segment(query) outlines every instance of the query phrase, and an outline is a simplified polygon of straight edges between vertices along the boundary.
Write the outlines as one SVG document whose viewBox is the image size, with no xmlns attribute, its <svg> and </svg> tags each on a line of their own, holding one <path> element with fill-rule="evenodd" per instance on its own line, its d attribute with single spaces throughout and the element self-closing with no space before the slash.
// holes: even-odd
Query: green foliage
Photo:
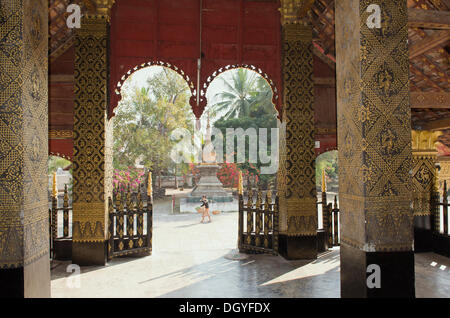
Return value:
<svg viewBox="0 0 450 318">
<path fill-rule="evenodd" d="M 189 104 L 190 90 L 182 77 L 170 69 L 162 68 L 162 70 L 150 76 L 147 81 L 148 87 L 124 87 L 124 97 L 117 111 L 114 121 L 114 169 L 125 170 L 138 164 L 142 165 L 157 173 L 175 167 L 169 156 L 175 141 L 169 137 L 175 128 L 185 128 L 193 132 L 193 115 Z"/>
<path fill-rule="evenodd" d="M 215 99 L 219 101 L 211 106 L 210 112 L 221 117 L 214 123 L 214 127 L 221 130 L 224 137 L 224 153 L 226 153 L 226 128 L 242 128 L 244 131 L 249 128 L 255 128 L 257 133 L 259 128 L 267 128 L 268 136 L 268 155 L 270 155 L 271 149 L 271 136 L 270 129 L 277 127 L 277 115 L 274 107 L 272 103 L 272 97 L 273 93 L 269 85 L 261 76 L 254 72 L 246 69 L 241 68 L 233 73 L 230 80 L 222 78 L 226 88 L 224 92 L 215 95 Z M 255 165 L 248 162 L 238 164 L 237 168 L 247 174 L 259 176 L 263 186 L 267 186 L 269 182 L 274 182 L 274 175 L 260 175 L 260 169 L 262 165 L 259 161 Z M 249 139 L 247 136 L 245 147 L 247 161 L 249 157 Z M 222 180 L 228 184 L 232 184 L 237 183 L 233 180 Z M 235 139 L 235 147 L 234 152 L 237 153 L 237 143 Z M 231 172 L 230 178 L 236 178 Z M 259 139 L 257 142 L 259 147 Z"/>
<path fill-rule="evenodd" d="M 52 174 L 57 171 L 58 168 L 62 168 L 63 169 L 71 165 L 71 162 L 61 157 L 55 156 L 49 156 L 48 163 L 48 174 Z"/>
<path fill-rule="evenodd" d="M 213 115 L 221 116 L 224 119 L 250 117 L 255 110 L 259 109 L 268 114 L 273 113 L 274 109 L 272 102 L 272 97 L 273 93 L 270 87 L 263 77 L 257 73 L 243 68 L 229 71 L 230 79 L 225 76 L 220 77 L 225 87 L 225 91 L 219 93 L 214 96 L 214 100 L 219 100 L 215 104 L 211 105 L 211 111 Z"/>
<path fill-rule="evenodd" d="M 316 160 L 316 184 L 317 188 L 321 189 L 322 179 L 322 172 L 325 168 L 325 170 L 327 181 L 327 186 L 329 189 L 337 187 L 338 183 L 338 151 L 330 151 L 320 155 Z"/>
</svg>

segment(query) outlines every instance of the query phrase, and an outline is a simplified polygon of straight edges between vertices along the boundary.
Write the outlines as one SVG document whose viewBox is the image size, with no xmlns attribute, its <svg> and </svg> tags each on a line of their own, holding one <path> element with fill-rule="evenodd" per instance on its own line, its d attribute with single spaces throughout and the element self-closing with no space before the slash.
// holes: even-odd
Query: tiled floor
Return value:
<svg viewBox="0 0 450 318">
<path fill-rule="evenodd" d="M 322 255 L 315 261 L 287 261 L 280 257 L 265 255 L 246 256 L 241 260 L 236 260 L 237 228 L 237 213 L 222 214 L 214 217 L 212 223 L 200 224 L 200 215 L 166 215 L 168 202 L 164 205 L 157 205 L 155 210 L 154 229 L 154 250 L 152 256 L 141 258 L 117 258 L 104 267 L 81 267 L 80 288 L 68 288 L 74 281 L 66 271 L 68 263 L 55 263 L 52 272 L 52 297 L 59 297 L 235 297 L 239 298 L 254 297 L 340 297 L 339 248 Z M 416 254 L 416 297 L 450 297 L 450 259 L 431 253 Z"/>
</svg>

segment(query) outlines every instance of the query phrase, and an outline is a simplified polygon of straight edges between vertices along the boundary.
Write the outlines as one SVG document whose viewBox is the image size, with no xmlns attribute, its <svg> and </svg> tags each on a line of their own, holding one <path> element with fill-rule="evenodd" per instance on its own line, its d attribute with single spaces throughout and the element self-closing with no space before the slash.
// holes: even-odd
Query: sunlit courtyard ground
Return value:
<svg viewBox="0 0 450 318">
<path fill-rule="evenodd" d="M 116 258 L 103 267 L 81 267 L 80 288 L 69 288 L 71 281 L 66 270 L 68 262 L 53 262 L 52 267 L 52 297 L 235 297 L 239 298 L 256 297 L 340 297 L 339 248 L 321 255 L 316 261 L 287 261 L 278 256 L 262 255 L 253 255 L 241 260 L 236 259 L 238 213 L 229 213 L 213 216 L 213 223 L 200 224 L 200 214 L 169 214 L 171 203 L 170 199 L 156 201 L 155 205 L 153 251 L 151 256 L 139 258 Z M 416 297 L 450 297 L 450 259 L 431 253 L 416 254 Z"/>
</svg>

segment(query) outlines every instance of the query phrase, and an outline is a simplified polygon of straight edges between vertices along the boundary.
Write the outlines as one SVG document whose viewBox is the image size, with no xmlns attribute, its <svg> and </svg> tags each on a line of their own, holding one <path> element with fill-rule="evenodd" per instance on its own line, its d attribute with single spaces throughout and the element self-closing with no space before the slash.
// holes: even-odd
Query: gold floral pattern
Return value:
<svg viewBox="0 0 450 318">
<path fill-rule="evenodd" d="M 375 0 L 341 0 L 336 2 L 337 95 L 338 105 L 339 178 L 340 184 L 339 193 L 341 217 L 341 242 L 368 252 L 385 251 L 408 251 L 412 250 L 413 234 L 412 226 L 413 214 L 410 206 L 412 189 L 410 172 L 412 165 L 409 89 L 407 43 L 408 35 L 406 1 Z M 382 13 L 382 29 L 369 29 L 365 23 L 369 15 L 366 11 L 367 7 L 374 3 L 380 5 Z"/>
<path fill-rule="evenodd" d="M 24 266 L 44 257 L 48 257 L 49 245 L 47 182 L 47 166 L 48 146 L 47 142 L 48 120 L 47 91 L 47 55 L 48 49 L 47 36 L 48 32 L 47 27 L 48 12 L 47 1 L 36 0 L 34 1 L 2 1 L 0 15 L 0 132 L 1 138 L 0 147 L 0 268 L 15 268 Z"/>
</svg>

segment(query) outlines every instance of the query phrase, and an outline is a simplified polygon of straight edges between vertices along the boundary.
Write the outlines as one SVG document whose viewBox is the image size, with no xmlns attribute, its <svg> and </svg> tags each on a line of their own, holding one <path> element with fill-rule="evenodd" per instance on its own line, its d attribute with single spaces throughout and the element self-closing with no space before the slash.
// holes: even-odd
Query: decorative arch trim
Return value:
<svg viewBox="0 0 450 318">
<path fill-rule="evenodd" d="M 321 155 L 327 153 L 327 152 L 336 151 L 338 150 L 337 146 L 333 146 L 329 147 L 316 149 L 316 159 Z"/>
<path fill-rule="evenodd" d="M 182 69 L 171 63 L 162 61 L 152 61 L 140 64 L 130 69 L 124 74 L 117 83 L 114 89 L 114 94 L 118 96 L 117 104 L 113 106 L 111 117 L 115 115 L 114 110 L 122 99 L 121 90 L 124 84 L 129 77 L 136 72 L 142 69 L 153 66 L 159 66 L 168 68 L 176 72 L 187 82 L 191 94 L 190 103 L 193 112 L 197 119 L 201 117 L 207 104 L 206 96 L 206 92 L 212 82 L 223 73 L 235 69 L 243 68 L 254 72 L 261 76 L 267 83 L 270 87 L 273 93 L 272 100 L 274 107 L 278 114 L 277 116 L 281 119 L 282 110 L 281 107 L 281 99 L 280 90 L 276 87 L 275 83 L 268 74 L 264 72 L 261 68 L 248 64 L 232 64 L 221 67 L 206 78 L 206 80 L 201 87 L 199 91 L 199 102 L 197 107 L 197 95 L 196 86 L 190 77 Z"/>
<path fill-rule="evenodd" d="M 67 155 L 59 153 L 60 152 L 56 152 L 50 151 L 49 154 L 49 156 L 55 156 L 63 158 L 69 161 L 73 162 L 73 158 Z"/>
</svg>

